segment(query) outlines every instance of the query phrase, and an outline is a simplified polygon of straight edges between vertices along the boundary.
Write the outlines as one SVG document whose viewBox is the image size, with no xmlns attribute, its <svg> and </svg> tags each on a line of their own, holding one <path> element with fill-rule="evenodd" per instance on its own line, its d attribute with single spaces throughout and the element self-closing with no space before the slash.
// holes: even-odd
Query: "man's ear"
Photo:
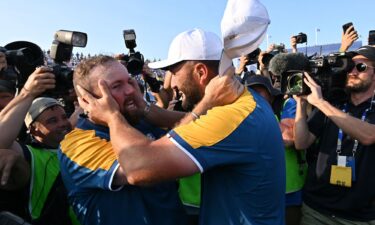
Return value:
<svg viewBox="0 0 375 225">
<path fill-rule="evenodd" d="M 29 130 L 30 134 L 34 136 L 39 136 L 40 132 L 41 133 L 36 123 L 34 121 L 34 123 L 30 125 Z"/>
<path fill-rule="evenodd" d="M 207 66 L 202 63 L 198 63 L 195 65 L 195 69 L 197 76 L 198 74 L 199 82 L 202 85 L 207 85 L 210 80 L 209 73 Z"/>
</svg>

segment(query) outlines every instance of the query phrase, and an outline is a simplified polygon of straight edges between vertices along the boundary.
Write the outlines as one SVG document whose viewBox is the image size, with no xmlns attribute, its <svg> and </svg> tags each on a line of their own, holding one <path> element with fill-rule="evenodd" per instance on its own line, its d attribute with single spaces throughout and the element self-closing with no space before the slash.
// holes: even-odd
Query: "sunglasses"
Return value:
<svg viewBox="0 0 375 225">
<path fill-rule="evenodd" d="M 364 72 L 369 68 L 375 68 L 367 65 L 368 64 L 363 63 L 359 63 L 355 65 L 356 70 L 359 72 Z"/>
</svg>

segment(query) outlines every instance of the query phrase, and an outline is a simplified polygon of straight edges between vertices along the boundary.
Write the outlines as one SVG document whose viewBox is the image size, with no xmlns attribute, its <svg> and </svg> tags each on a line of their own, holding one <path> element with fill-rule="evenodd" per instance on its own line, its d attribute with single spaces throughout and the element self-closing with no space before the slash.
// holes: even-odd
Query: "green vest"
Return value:
<svg viewBox="0 0 375 225">
<path fill-rule="evenodd" d="M 179 195 L 181 200 L 184 205 L 196 207 L 200 207 L 201 193 L 201 174 L 198 173 L 191 176 L 179 179 Z"/>
<path fill-rule="evenodd" d="M 27 145 L 31 155 L 31 174 L 30 187 L 29 204 L 28 208 L 32 219 L 38 219 L 40 216 L 50 191 L 60 171 L 59 162 L 57 156 L 57 149 L 49 150 L 37 148 Z"/>
<path fill-rule="evenodd" d="M 286 173 L 286 193 L 292 193 L 298 191 L 302 189 L 305 182 L 305 180 L 307 172 L 307 166 L 306 159 L 305 150 L 296 150 L 293 145 L 292 147 L 285 147 L 285 151 Z M 288 99 L 284 101 L 283 108 L 288 100 Z M 275 114 L 277 120 L 278 120 L 279 123 L 279 120 Z"/>
<path fill-rule="evenodd" d="M 301 190 L 305 182 L 305 180 L 307 172 L 307 165 L 305 157 L 305 150 L 297 150 L 293 147 L 285 147 L 286 172 L 286 193 L 290 193 L 295 192 Z"/>
<path fill-rule="evenodd" d="M 43 149 L 37 148 L 27 145 L 31 156 L 31 171 L 30 190 L 28 207 L 31 218 L 34 220 L 39 218 L 42 212 L 44 205 L 53 186 L 60 172 L 59 161 L 57 157 L 57 149 Z M 69 207 L 69 216 L 71 221 L 73 225 L 80 225 L 71 207 Z"/>
</svg>

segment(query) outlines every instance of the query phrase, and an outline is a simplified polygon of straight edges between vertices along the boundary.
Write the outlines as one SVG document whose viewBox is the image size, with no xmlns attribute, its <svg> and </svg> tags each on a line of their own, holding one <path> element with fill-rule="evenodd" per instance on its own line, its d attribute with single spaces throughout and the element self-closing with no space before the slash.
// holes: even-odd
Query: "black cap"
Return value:
<svg viewBox="0 0 375 225">
<path fill-rule="evenodd" d="M 375 62 L 375 47 L 367 45 L 368 46 L 363 46 L 353 52 L 356 55 L 361 55 L 369 59 L 370 61 Z"/>
<path fill-rule="evenodd" d="M 281 91 L 273 87 L 269 78 L 266 77 L 261 75 L 256 75 L 249 77 L 246 82 L 246 85 L 250 87 L 254 85 L 261 85 L 265 87 L 272 96 L 277 96 L 282 94 Z"/>
</svg>

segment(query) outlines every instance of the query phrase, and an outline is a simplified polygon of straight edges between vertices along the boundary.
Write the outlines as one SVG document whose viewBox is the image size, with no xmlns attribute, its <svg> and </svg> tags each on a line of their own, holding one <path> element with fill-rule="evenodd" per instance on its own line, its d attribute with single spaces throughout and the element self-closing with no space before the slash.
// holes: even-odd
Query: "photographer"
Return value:
<svg viewBox="0 0 375 225">
<path fill-rule="evenodd" d="M 8 158 L 18 152 L 17 159 L 7 161 L 8 167 L 19 168 L 23 168 L 11 172 L 8 179 L 2 181 L 2 188 L 10 186 L 7 190 L 24 189 L 27 194 L 26 202 L 17 202 L 24 207 L 28 214 L 26 220 L 30 220 L 34 225 L 55 224 L 67 225 L 71 224 L 69 216 L 69 207 L 65 190 L 60 176 L 59 163 L 57 157 L 57 148 L 66 133 L 71 130 L 71 126 L 64 110 L 60 103 L 54 99 L 50 98 L 35 98 L 47 90 L 55 88 L 55 77 L 50 68 L 42 66 L 37 68 L 28 78 L 19 95 L 14 98 L 0 113 L 0 148 L 3 154 L 8 153 Z M 23 118 L 25 118 L 25 123 L 31 136 L 31 142 L 27 144 L 21 143 L 16 140 L 19 132 L 23 124 Z M 11 181 L 17 181 L 16 185 L 11 186 Z M 6 148 L 11 150 L 5 152 Z M 2 156 L 2 160 L 7 159 Z"/>
<path fill-rule="evenodd" d="M 302 224 L 375 224 L 375 170 L 374 166 L 375 156 L 375 117 L 373 101 L 375 86 L 375 48 L 370 46 L 364 46 L 355 51 L 353 59 L 355 65 L 353 69 L 347 73 L 346 89 L 349 94 L 348 100 L 331 103 L 323 99 L 321 88 L 306 72 L 304 81 L 311 90 L 311 95 L 297 97 L 297 109 L 295 121 L 294 140 L 297 149 L 306 149 L 317 141 L 316 154 L 309 164 L 303 199 L 304 199 Z M 307 102 L 313 105 L 316 109 L 307 120 L 306 111 Z"/>
</svg>

